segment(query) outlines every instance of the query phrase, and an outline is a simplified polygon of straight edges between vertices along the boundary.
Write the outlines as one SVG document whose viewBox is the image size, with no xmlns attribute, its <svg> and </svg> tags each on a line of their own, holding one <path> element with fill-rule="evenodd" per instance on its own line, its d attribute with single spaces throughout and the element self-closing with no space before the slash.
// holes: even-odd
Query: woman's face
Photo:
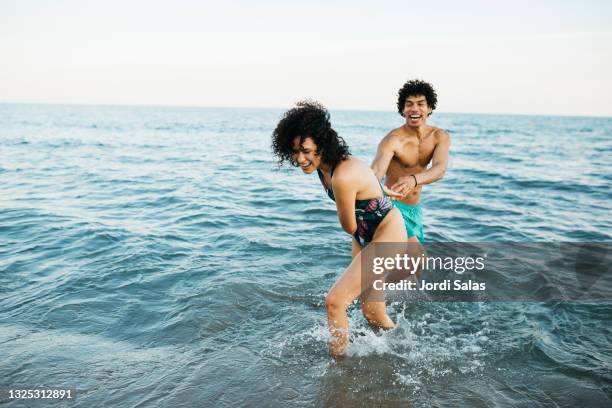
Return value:
<svg viewBox="0 0 612 408">
<path fill-rule="evenodd" d="M 316 170 L 319 166 L 321 162 L 321 158 L 317 151 L 317 146 L 311 137 L 307 137 L 302 140 L 299 136 L 293 139 L 293 153 L 292 157 L 295 162 L 296 161 L 305 174 L 309 174 Z"/>
</svg>

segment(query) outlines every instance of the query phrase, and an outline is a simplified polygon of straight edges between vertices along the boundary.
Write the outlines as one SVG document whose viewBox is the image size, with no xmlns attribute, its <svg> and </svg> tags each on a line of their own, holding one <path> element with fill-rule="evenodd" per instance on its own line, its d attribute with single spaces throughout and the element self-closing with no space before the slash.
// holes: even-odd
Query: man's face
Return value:
<svg viewBox="0 0 612 408">
<path fill-rule="evenodd" d="M 293 158 L 298 164 L 305 174 L 309 174 L 316 170 L 319 166 L 322 158 L 317 153 L 317 146 L 311 137 L 307 137 L 302 140 L 299 136 L 293 139 Z"/>
<path fill-rule="evenodd" d="M 428 116 L 433 110 L 428 106 L 427 101 L 424 95 L 416 95 L 414 96 L 408 96 L 405 101 L 403 113 L 406 120 L 406 124 L 411 127 L 418 127 L 425 124 Z"/>
</svg>

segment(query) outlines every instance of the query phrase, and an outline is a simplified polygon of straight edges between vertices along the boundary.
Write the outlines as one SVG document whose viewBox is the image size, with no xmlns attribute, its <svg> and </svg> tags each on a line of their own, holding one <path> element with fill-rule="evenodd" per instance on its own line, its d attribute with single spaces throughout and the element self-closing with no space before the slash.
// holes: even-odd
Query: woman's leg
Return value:
<svg viewBox="0 0 612 408">
<path fill-rule="evenodd" d="M 378 243 L 401 243 L 406 242 L 406 231 L 401 213 L 396 208 L 390 212 L 377 229 L 373 238 L 373 242 Z M 380 301 L 380 296 L 371 296 L 374 289 L 370 289 L 363 294 L 362 299 L 362 312 L 367 321 L 373 325 L 385 329 L 391 329 L 396 326 L 386 313 L 386 305 L 384 300 Z M 371 297 L 378 300 L 367 300 Z M 387 277 L 383 280 L 388 281 Z"/>
<path fill-rule="evenodd" d="M 394 283 L 406 279 L 420 279 L 422 272 L 422 264 L 419 264 L 415 272 L 405 269 L 401 269 L 395 270 L 385 277 L 385 281 L 390 283 Z M 407 245 L 405 253 L 410 257 L 418 258 L 423 255 L 427 256 L 427 252 L 420 242 L 416 236 L 414 236 L 407 239 Z"/>
<path fill-rule="evenodd" d="M 383 301 L 372 301 L 362 300 L 362 312 L 367 321 L 372 325 L 386 330 L 394 328 L 395 324 L 387 314 L 386 311 L 386 303 Z"/>
<path fill-rule="evenodd" d="M 326 297 L 325 302 L 328 319 L 328 325 L 331 336 L 330 349 L 330 354 L 335 358 L 341 357 L 348 343 L 348 322 L 347 309 L 351 302 L 359 296 L 361 292 L 361 254 L 359 245 L 353 240 L 353 245 L 352 249 L 353 259 L 351 263 L 346 269 L 330 290 Z"/>
<path fill-rule="evenodd" d="M 360 245 L 353 238 L 352 249 L 353 260 L 333 286 L 326 297 L 325 301 L 328 318 L 328 325 L 332 338 L 330 344 L 330 354 L 335 358 L 341 357 L 348 343 L 348 321 L 347 308 L 354 300 L 358 298 L 363 291 L 364 282 L 362 277 L 361 264 L 362 250 Z"/>
<path fill-rule="evenodd" d="M 354 237 L 352 239 L 352 258 L 354 259 L 357 254 L 361 251 L 361 247 Z"/>
<path fill-rule="evenodd" d="M 370 273 L 362 276 L 361 263 L 362 251 L 356 252 L 354 241 L 353 246 L 354 258 L 342 275 L 330 290 L 326 298 L 326 306 L 328 318 L 328 324 L 332 339 L 330 343 L 330 354 L 336 358 L 341 356 L 348 343 L 348 322 L 347 309 L 351 302 L 360 296 L 366 288 L 372 287 L 373 281 L 381 277 Z M 402 217 L 397 209 L 392 209 L 376 231 L 373 242 L 403 242 L 407 239 Z M 385 328 L 393 328 L 394 324 L 387 315 L 384 302 L 366 302 L 362 304 L 368 312 L 366 318 L 378 326 Z M 363 249 L 369 251 L 374 246 Z"/>
</svg>

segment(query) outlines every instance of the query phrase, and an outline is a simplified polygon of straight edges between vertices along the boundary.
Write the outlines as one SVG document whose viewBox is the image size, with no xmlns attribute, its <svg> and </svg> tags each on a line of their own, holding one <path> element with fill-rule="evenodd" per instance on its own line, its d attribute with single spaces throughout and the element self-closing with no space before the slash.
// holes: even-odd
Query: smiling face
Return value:
<svg viewBox="0 0 612 408">
<path fill-rule="evenodd" d="M 292 158 L 300 167 L 304 173 L 309 174 L 316 170 L 321 165 L 321 157 L 317 152 L 317 146 L 311 137 L 306 137 L 302 141 L 300 137 L 295 137 L 293 141 L 293 151 Z"/>
<path fill-rule="evenodd" d="M 425 125 L 427 117 L 432 112 L 432 108 L 429 107 L 427 103 L 426 97 L 422 95 L 416 95 L 414 96 L 408 96 L 405 101 L 403 112 L 404 117 L 406 118 L 406 124 L 411 127 L 417 127 Z"/>
</svg>

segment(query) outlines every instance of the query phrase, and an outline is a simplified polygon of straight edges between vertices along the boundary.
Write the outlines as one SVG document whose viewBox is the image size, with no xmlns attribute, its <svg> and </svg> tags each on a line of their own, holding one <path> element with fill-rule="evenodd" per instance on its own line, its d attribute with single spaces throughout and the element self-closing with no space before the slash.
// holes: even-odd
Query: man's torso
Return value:
<svg viewBox="0 0 612 408">
<path fill-rule="evenodd" d="M 394 155 L 389 164 L 386 174 L 386 185 L 391 186 L 401 177 L 422 172 L 426 170 L 433 157 L 433 153 L 437 144 L 436 134 L 439 129 L 428 125 L 424 130 L 423 135 L 420 140 L 416 135 L 408 133 L 403 127 L 398 128 L 393 131 L 393 136 L 399 145 L 395 150 Z M 416 188 L 400 201 L 410 205 L 416 205 L 420 200 L 421 186 L 417 186 Z"/>
</svg>

